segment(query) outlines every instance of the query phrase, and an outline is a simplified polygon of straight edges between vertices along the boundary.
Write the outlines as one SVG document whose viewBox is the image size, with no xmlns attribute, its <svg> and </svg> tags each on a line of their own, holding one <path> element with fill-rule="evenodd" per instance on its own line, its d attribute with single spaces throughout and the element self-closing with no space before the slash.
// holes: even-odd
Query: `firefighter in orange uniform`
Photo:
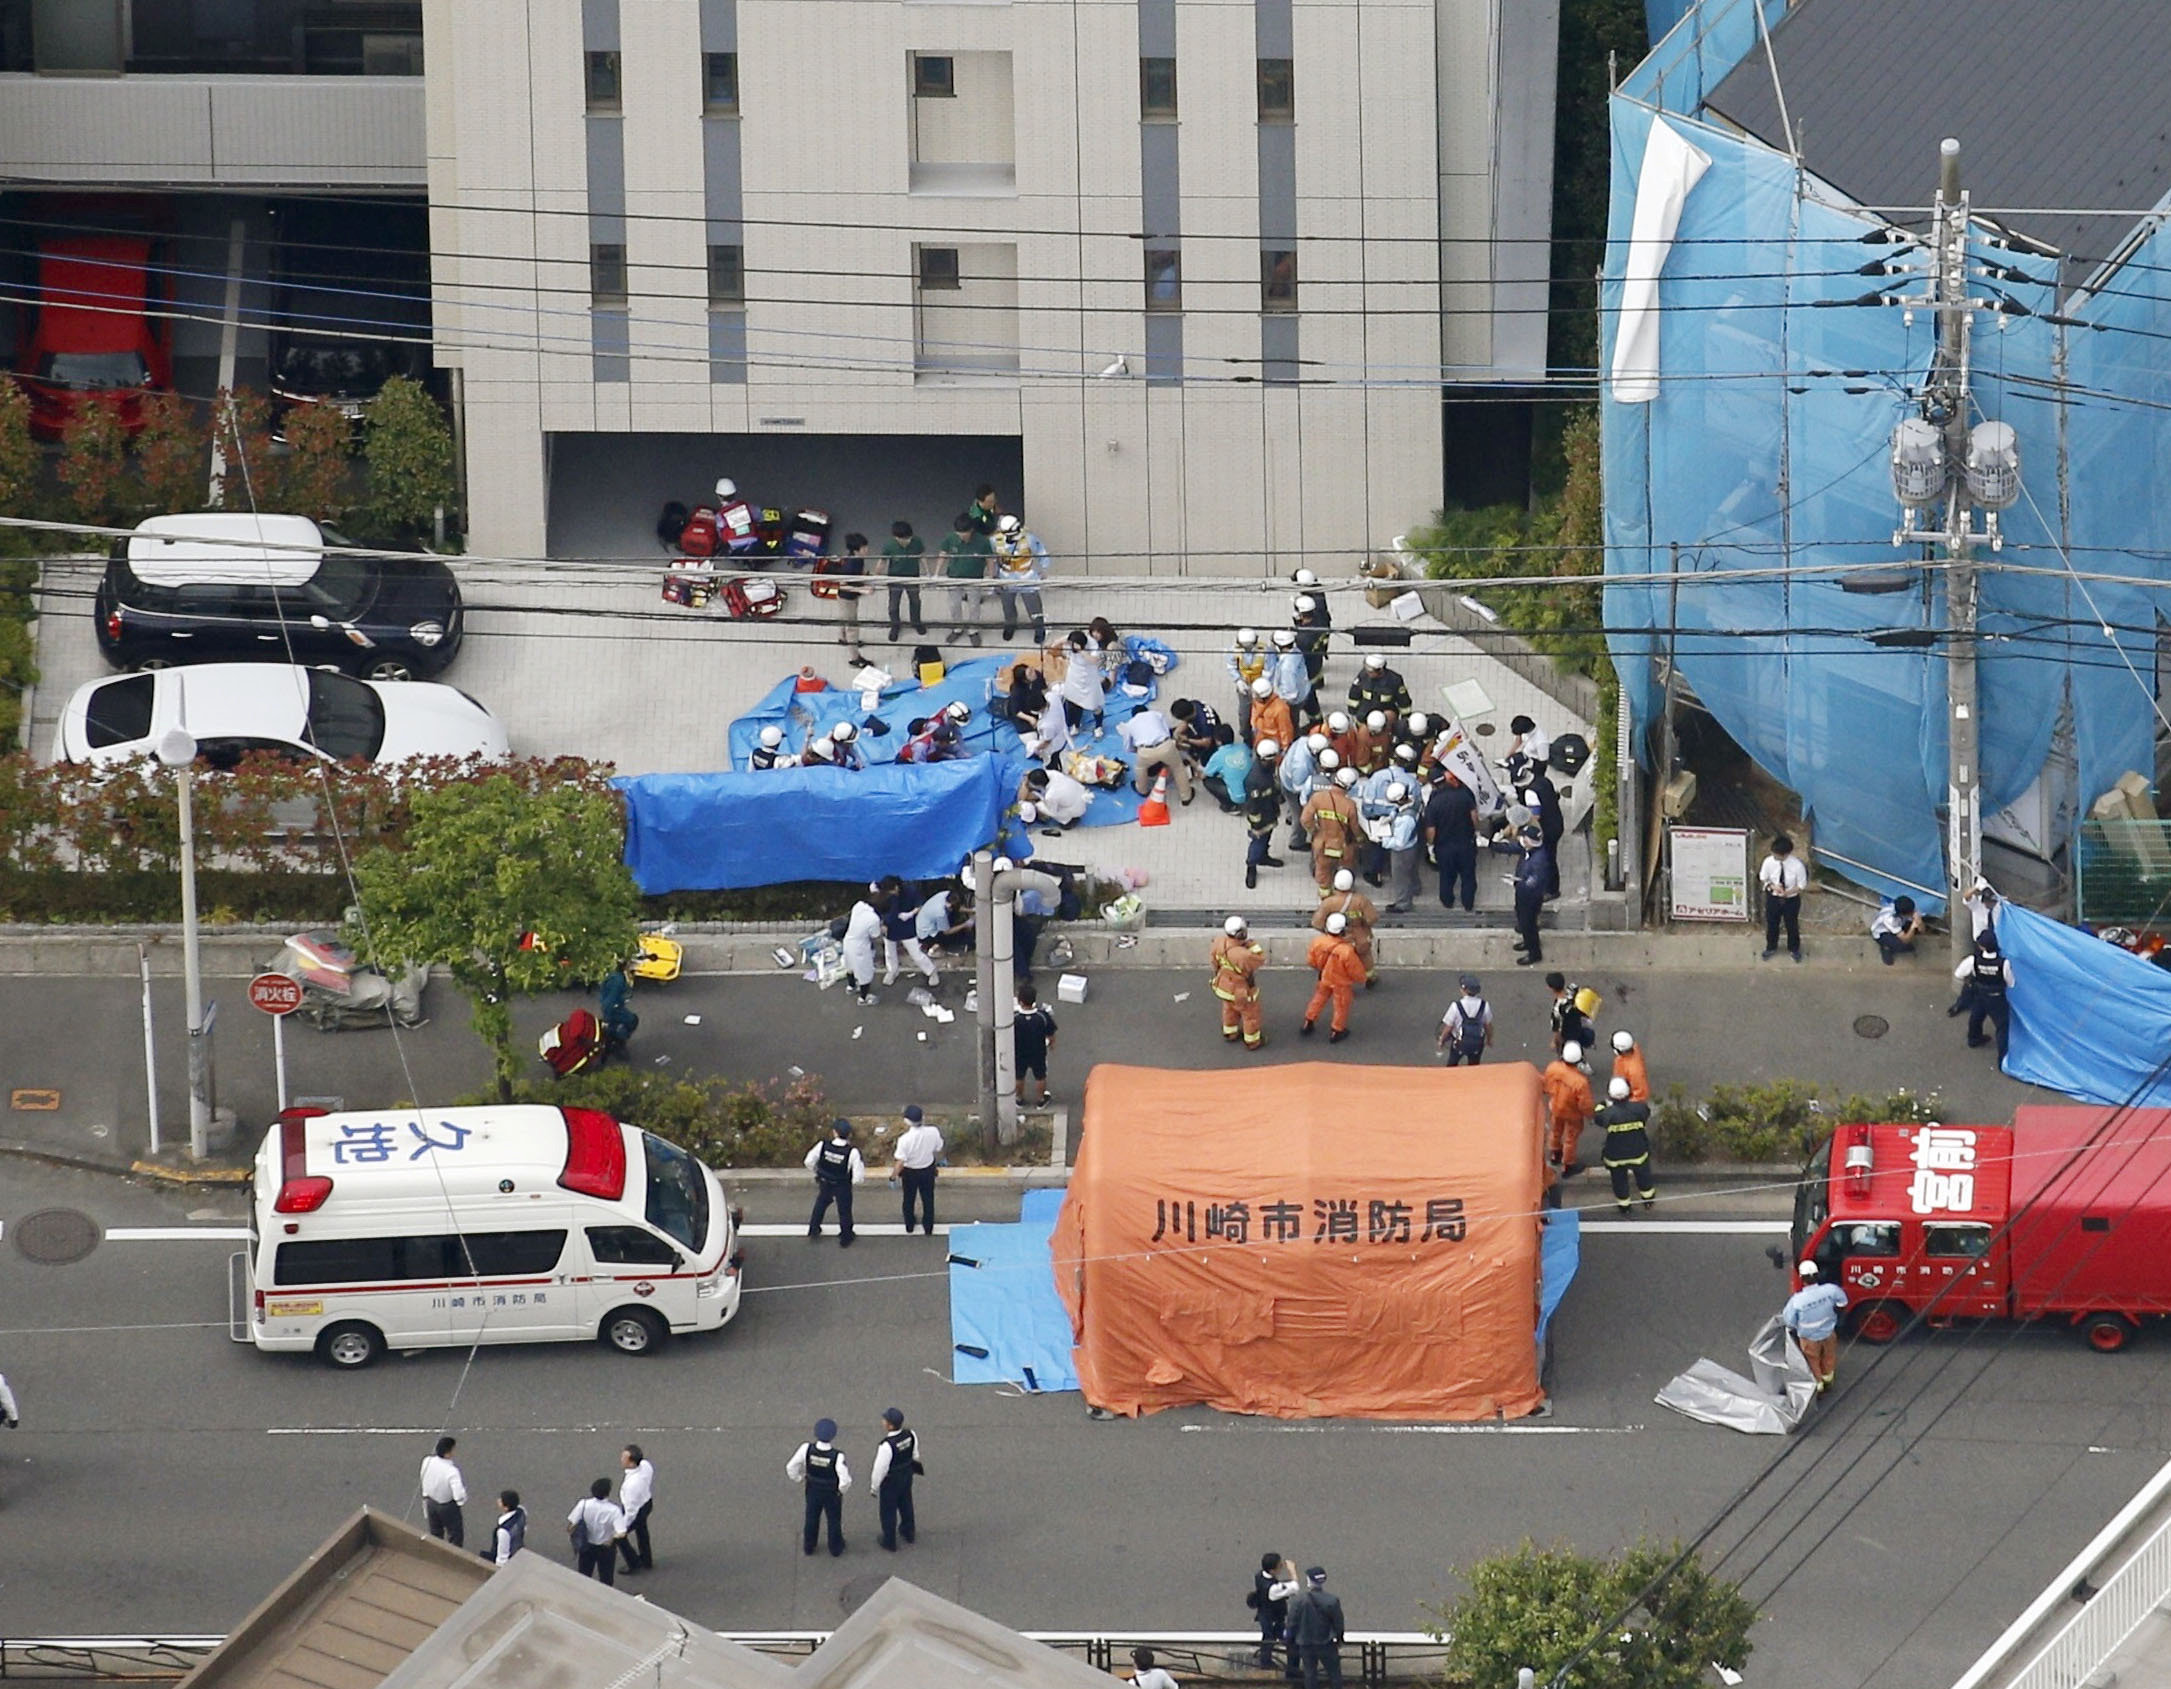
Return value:
<svg viewBox="0 0 2171 1689">
<path fill-rule="evenodd" d="M 1373 934 L 1380 915 L 1377 908 L 1363 892 L 1356 890 L 1352 871 L 1346 868 L 1336 871 L 1331 889 L 1323 890 L 1311 923 L 1315 930 L 1325 932 L 1330 917 L 1339 913 L 1346 921 L 1345 936 L 1365 967 L 1365 986 L 1369 989 L 1376 981 Z"/>
<path fill-rule="evenodd" d="M 1346 936 L 1348 918 L 1340 913 L 1328 914 L 1323 931 L 1311 942 L 1306 961 L 1320 976 L 1308 1004 L 1300 1032 L 1309 1037 L 1321 1010 L 1332 1000 L 1333 1013 L 1330 1043 L 1340 1043 L 1348 1034 L 1348 1018 L 1355 990 L 1365 981 L 1365 966 Z"/>
<path fill-rule="evenodd" d="M 1263 946 L 1250 939 L 1244 917 L 1233 915 L 1226 919 L 1223 933 L 1212 945 L 1213 992 L 1221 1002 L 1222 1032 L 1225 1041 L 1235 1042 L 1240 1034 L 1246 1047 L 1255 1051 L 1263 1047 L 1264 1037 L 1257 975 L 1266 961 Z"/>
<path fill-rule="evenodd" d="M 1612 1067 L 1612 1077 L 1626 1079 L 1629 1086 L 1629 1100 L 1649 1103 L 1651 1095 L 1644 1054 L 1626 1029 L 1617 1031 L 1611 1036 L 1615 1054 Z"/>
<path fill-rule="evenodd" d="M 1336 870 L 1354 864 L 1362 834 L 1359 812 L 1349 790 L 1357 781 L 1356 770 L 1344 767 L 1336 771 L 1334 785 L 1317 789 L 1307 800 L 1301 813 L 1300 828 L 1310 841 L 1315 884 L 1323 893 L 1331 888 Z"/>
<path fill-rule="evenodd" d="M 1583 1051 L 1579 1043 L 1568 1041 L 1540 1077 L 1548 1108 L 1547 1158 L 1550 1164 L 1560 1169 L 1564 1178 L 1581 1170 L 1575 1158 L 1579 1138 L 1596 1105 L 1587 1076 L 1579 1069 Z"/>
</svg>

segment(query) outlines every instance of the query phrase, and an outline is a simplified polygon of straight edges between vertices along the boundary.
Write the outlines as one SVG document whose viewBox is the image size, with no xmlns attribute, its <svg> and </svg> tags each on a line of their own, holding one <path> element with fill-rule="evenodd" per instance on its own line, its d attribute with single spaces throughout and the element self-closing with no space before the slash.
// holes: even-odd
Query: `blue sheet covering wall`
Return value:
<svg viewBox="0 0 2171 1689">
<path fill-rule="evenodd" d="M 1031 1391 L 1076 1390 L 1079 1384 L 1072 1366 L 1070 1321 L 1055 1291 L 1050 1239 L 1062 1191 L 1026 1192 L 1019 1224 L 972 1224 L 953 1228 L 949 1238 L 953 1381 L 957 1383 L 1014 1383 Z"/>
<path fill-rule="evenodd" d="M 1997 930 L 2013 970 L 2011 1039 L 2004 1069 L 2008 1075 L 2088 1102 L 2171 1108 L 2171 1077 L 2163 1065 L 2171 1059 L 2171 973 L 2096 937 L 2026 910 L 2005 904 L 1997 916 Z M 1957 1060 L 1981 1053 L 1960 1051 Z"/>
</svg>

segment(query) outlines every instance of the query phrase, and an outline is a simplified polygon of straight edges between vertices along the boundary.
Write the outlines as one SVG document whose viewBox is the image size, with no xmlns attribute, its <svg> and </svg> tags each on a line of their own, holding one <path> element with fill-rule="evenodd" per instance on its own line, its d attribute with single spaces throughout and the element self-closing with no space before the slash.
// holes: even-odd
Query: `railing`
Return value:
<svg viewBox="0 0 2171 1689">
<path fill-rule="evenodd" d="M 0 1638 L 0 1679 L 129 1682 L 171 1681 L 185 1674 L 224 1641 L 218 1636 L 106 1637 Z M 1129 1667 L 1132 1647 L 1151 1647 L 1160 1663 L 1190 1682 L 1213 1684 L 1264 1684 L 1281 1682 L 1280 1672 L 1265 1672 L 1256 1666 L 1257 1632 L 1140 1632 L 1024 1632 L 1024 1636 L 1106 1672 Z M 1445 1668 L 1445 1642 L 1421 1633 L 1351 1633 L 1342 1649 L 1345 1674 L 1370 1689 L 1439 1681 Z M 727 1639 L 785 1659 L 811 1655 L 831 1634 L 823 1631 L 723 1632 Z"/>
<path fill-rule="evenodd" d="M 2160 1526 L 2052 1639 L 2010 1681 L 2009 1689 L 2079 1689 L 2171 1595 L 2171 1520 Z"/>
<path fill-rule="evenodd" d="M 2075 892 L 2079 918 L 2092 926 L 2163 927 L 2171 923 L 2171 822 L 2124 819 L 2088 819 L 2078 830 L 2074 855 Z"/>
</svg>

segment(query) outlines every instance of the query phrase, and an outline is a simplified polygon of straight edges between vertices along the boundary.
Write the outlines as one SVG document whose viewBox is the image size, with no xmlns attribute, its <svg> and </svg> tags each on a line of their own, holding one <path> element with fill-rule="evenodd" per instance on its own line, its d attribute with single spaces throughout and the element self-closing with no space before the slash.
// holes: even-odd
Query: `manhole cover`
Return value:
<svg viewBox="0 0 2171 1689">
<path fill-rule="evenodd" d="M 1491 737 L 1495 731 L 1495 724 L 1488 722 L 1480 722 L 1473 730 L 1478 737 Z"/>
<path fill-rule="evenodd" d="M 79 1211 L 57 1208 L 34 1212 L 15 1223 L 13 1234 L 17 1249 L 26 1258 L 39 1264 L 67 1264 L 79 1261 L 95 1250 L 101 1240 L 101 1232 L 96 1222 Z"/>
<path fill-rule="evenodd" d="M 1871 1014 L 1858 1017 L 1853 1024 L 1853 1030 L 1857 1036 L 1867 1039 L 1881 1038 L 1889 1029 L 1889 1022 L 1883 1017 Z"/>
</svg>

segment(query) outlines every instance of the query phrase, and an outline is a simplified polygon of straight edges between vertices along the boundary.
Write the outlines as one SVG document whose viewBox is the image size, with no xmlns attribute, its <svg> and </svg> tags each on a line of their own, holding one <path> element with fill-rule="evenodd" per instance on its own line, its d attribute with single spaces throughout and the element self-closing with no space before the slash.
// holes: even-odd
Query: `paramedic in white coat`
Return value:
<svg viewBox="0 0 2171 1689">
<path fill-rule="evenodd" d="M 883 924 L 880 914 L 865 898 L 854 903 L 848 918 L 842 944 L 849 983 L 862 1005 L 873 1005 L 877 1000 L 872 988 L 876 977 L 876 946 L 883 938 Z"/>
</svg>

